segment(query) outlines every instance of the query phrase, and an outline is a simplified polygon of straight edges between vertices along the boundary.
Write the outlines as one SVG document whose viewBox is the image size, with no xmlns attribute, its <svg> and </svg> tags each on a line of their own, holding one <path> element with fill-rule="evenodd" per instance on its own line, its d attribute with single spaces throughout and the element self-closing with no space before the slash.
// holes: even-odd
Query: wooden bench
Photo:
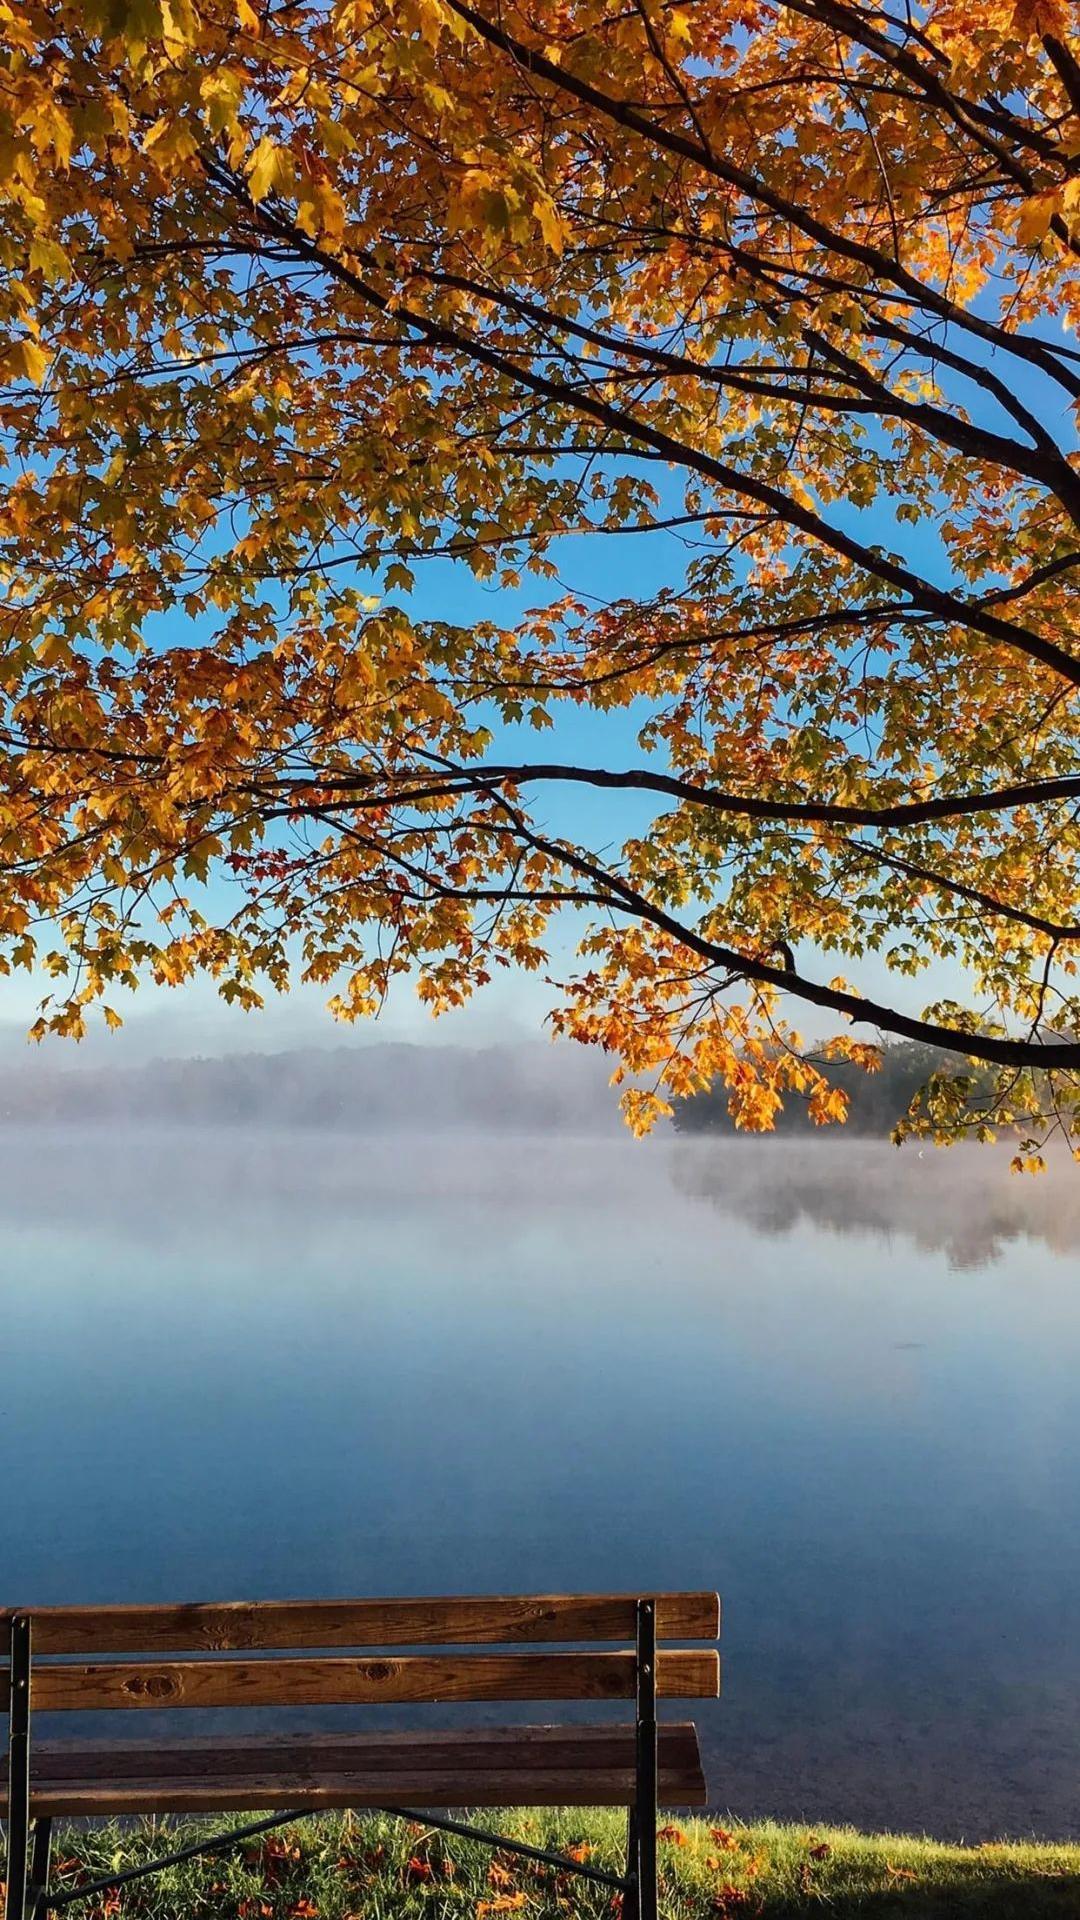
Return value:
<svg viewBox="0 0 1080 1920">
<path fill-rule="evenodd" d="M 34 1920 L 192 1854 L 219 1852 L 257 1833 L 325 1808 L 378 1808 L 468 1836 L 547 1862 L 623 1893 L 626 1920 L 656 1920 L 656 1807 L 702 1805 L 707 1794 L 696 1730 L 690 1722 L 656 1724 L 656 1700 L 716 1697 L 720 1688 L 716 1649 L 660 1647 L 658 1640 L 716 1641 L 720 1603 L 713 1593 L 651 1595 L 523 1596 L 17 1609 L 1 1615 L 10 1658 L 0 1670 L 0 1705 L 9 1715 L 9 1775 L 0 1807 L 8 1822 L 7 1920 Z M 632 1723 L 238 1737 L 139 1743 L 30 1745 L 32 1712 L 319 1707 L 399 1703 L 634 1701 Z M 249 1811 L 267 1809 L 266 1817 L 95 1884 L 52 1891 L 47 1883 L 53 1817 Z M 622 1876 L 531 1847 L 430 1810 L 504 1806 L 616 1805 L 628 1807 L 628 1863 Z"/>
</svg>

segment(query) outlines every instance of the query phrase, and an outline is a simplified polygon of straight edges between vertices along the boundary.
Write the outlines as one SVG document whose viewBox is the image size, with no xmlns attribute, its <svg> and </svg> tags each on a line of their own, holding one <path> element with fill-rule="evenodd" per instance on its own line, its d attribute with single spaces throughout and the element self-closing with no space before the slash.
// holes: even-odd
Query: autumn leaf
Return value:
<svg viewBox="0 0 1080 1920">
<path fill-rule="evenodd" d="M 1035 246 L 1047 236 L 1056 207 L 1056 194 L 1052 191 L 1043 191 L 1023 201 L 1017 213 L 1017 233 L 1022 245 Z"/>
<path fill-rule="evenodd" d="M 50 285 L 66 282 L 72 275 L 71 264 L 63 248 L 54 240 L 46 236 L 38 235 L 31 240 L 29 250 L 29 262 L 31 269 L 40 272 Z"/>
<path fill-rule="evenodd" d="M 1023 37 L 1053 35 L 1066 42 L 1069 37 L 1069 20 L 1065 0 L 1016 0 L 1013 13 L 1014 26 Z"/>
<path fill-rule="evenodd" d="M 258 203 L 274 192 L 289 188 L 292 184 L 293 172 L 292 158 L 288 150 L 275 144 L 268 136 L 264 135 L 253 152 L 247 170 L 247 182 L 252 199 Z"/>
<path fill-rule="evenodd" d="M 47 377 L 50 361 L 48 353 L 36 340 L 25 338 L 16 343 L 13 352 L 16 371 L 36 385 L 41 386 Z"/>
<path fill-rule="evenodd" d="M 561 216 L 553 201 L 546 197 L 540 197 L 534 204 L 534 212 L 545 242 L 552 252 L 558 255 L 563 254 L 566 237 Z"/>
</svg>

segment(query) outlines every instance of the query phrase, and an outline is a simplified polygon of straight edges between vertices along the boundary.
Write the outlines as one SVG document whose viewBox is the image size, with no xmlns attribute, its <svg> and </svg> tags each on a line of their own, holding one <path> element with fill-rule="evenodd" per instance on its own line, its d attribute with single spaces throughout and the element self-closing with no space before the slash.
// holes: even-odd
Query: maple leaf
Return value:
<svg viewBox="0 0 1080 1920">
<path fill-rule="evenodd" d="M 547 246 L 557 255 L 561 255 L 564 251 L 566 236 L 564 225 L 558 209 L 552 200 L 543 195 L 534 202 L 534 212 Z"/>
<path fill-rule="evenodd" d="M 36 340 L 24 338 L 16 343 L 13 355 L 17 371 L 36 385 L 42 385 L 46 378 L 50 362 L 48 353 Z"/>
<path fill-rule="evenodd" d="M 264 135 L 253 152 L 247 170 L 247 180 L 252 199 L 256 202 L 261 201 L 274 192 L 291 186 L 293 174 L 292 156 L 287 149 L 274 143 L 268 136 Z"/>
</svg>

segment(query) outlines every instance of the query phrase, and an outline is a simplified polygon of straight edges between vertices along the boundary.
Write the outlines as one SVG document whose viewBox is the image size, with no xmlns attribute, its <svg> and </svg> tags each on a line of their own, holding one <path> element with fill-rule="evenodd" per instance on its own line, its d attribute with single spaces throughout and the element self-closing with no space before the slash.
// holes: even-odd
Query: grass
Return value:
<svg viewBox="0 0 1080 1920">
<path fill-rule="evenodd" d="M 619 1899 L 606 1889 L 462 1840 L 376 1815 L 327 1815 L 269 1834 L 228 1855 L 184 1864 L 69 1909 L 75 1920 L 497 1920 L 513 1914 L 533 1920 L 617 1920 Z M 661 1912 L 665 1920 L 749 1920 L 753 1916 L 833 1915 L 836 1920 L 994 1916 L 994 1920 L 1033 1920 L 1080 1913 L 1080 1846 L 1013 1843 L 963 1847 L 903 1836 L 867 1836 L 851 1830 L 684 1819 L 661 1827 Z M 53 1884 L 73 1887 L 82 1878 L 98 1879 L 191 1840 L 200 1825 L 159 1821 L 57 1832 Z M 622 1871 L 625 1816 L 616 1811 L 484 1813 L 476 1818 L 514 1837 L 554 1850 L 586 1849 L 578 1856 L 608 1871 Z"/>
</svg>

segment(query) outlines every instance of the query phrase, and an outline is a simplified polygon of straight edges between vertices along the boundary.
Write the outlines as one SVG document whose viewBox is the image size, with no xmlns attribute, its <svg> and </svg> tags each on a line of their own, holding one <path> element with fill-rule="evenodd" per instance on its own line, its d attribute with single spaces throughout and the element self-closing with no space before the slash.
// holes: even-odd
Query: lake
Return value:
<svg viewBox="0 0 1080 1920">
<path fill-rule="evenodd" d="M 30 1128 L 0 1136 L 0 1269 L 3 1275 L 0 1540 L 3 1603 L 717 1586 L 725 1599 L 725 1697 L 700 1715 L 714 1801 L 736 1813 L 932 1830 L 945 1836 L 1080 1835 L 1080 1169 L 1019 1183 L 995 1154 L 923 1154 L 876 1144 L 437 1136 Z"/>
</svg>

